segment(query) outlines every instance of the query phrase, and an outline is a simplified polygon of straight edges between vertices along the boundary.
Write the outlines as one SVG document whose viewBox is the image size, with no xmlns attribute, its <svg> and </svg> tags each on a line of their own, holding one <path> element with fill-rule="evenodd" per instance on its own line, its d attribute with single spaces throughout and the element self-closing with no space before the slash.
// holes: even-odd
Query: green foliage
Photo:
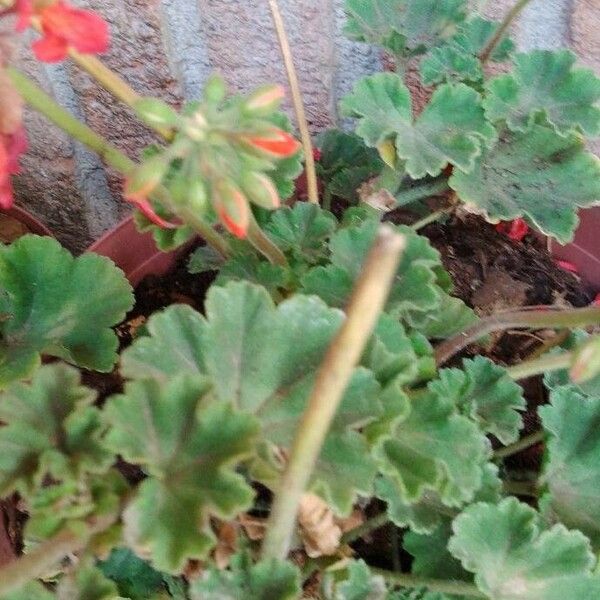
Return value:
<svg viewBox="0 0 600 600">
<path fill-rule="evenodd" d="M 437 176 L 449 163 L 467 172 L 472 169 L 476 158 L 481 152 L 482 146 L 494 139 L 495 131 L 485 119 L 480 96 L 476 91 L 463 84 L 439 86 L 422 113 L 415 120 L 412 113 L 412 103 L 409 90 L 398 75 L 391 73 L 381 73 L 364 78 L 357 83 L 352 93 L 343 99 L 341 106 L 344 114 L 360 118 L 356 131 L 369 146 L 377 146 L 388 139 L 393 139 L 398 157 L 406 161 L 405 167 L 408 174 L 414 179 L 420 179 L 428 175 Z"/>
<path fill-rule="evenodd" d="M 300 595 L 300 581 L 299 574 L 296 568 L 288 562 L 270 561 L 263 561 L 253 564 L 248 554 L 239 554 L 232 558 L 230 570 L 210 569 L 204 576 L 193 583 L 190 590 L 192 600 L 239 600 L 244 597 L 253 600 L 297 600 Z"/>
<path fill-rule="evenodd" d="M 258 431 L 256 421 L 250 416 L 236 412 L 229 404 L 212 404 L 206 396 L 210 386 L 203 378 L 183 375 L 161 387 L 155 380 L 142 380 L 127 385 L 125 394 L 111 398 L 104 411 L 105 418 L 110 427 L 105 444 L 128 461 L 143 466 L 149 476 L 137 489 L 135 500 L 129 505 L 124 514 L 126 540 L 133 548 L 151 556 L 154 566 L 160 570 L 176 573 L 182 569 L 187 559 L 204 558 L 215 541 L 209 523 L 210 515 L 229 519 L 252 504 L 253 492 L 242 477 L 235 473 L 235 466 L 253 454 Z"/>
<path fill-rule="evenodd" d="M 549 435 L 547 442 L 547 459 L 545 463 L 541 482 L 546 487 L 548 492 L 543 499 L 544 510 L 552 520 L 559 520 L 567 526 L 579 529 L 589 537 L 595 548 L 600 548 L 600 431 L 598 427 L 600 420 L 600 398 L 587 398 L 568 386 L 551 391 L 551 405 L 540 407 L 539 412 L 545 429 Z"/>
<path fill-rule="evenodd" d="M 188 264 L 188 271 L 192 274 L 198 274 L 210 271 L 216 271 L 222 266 L 225 260 L 221 254 L 220 254 L 210 246 L 206 245 L 198 248 L 191 254 Z"/>
<path fill-rule="evenodd" d="M 454 534 L 449 543 L 450 552 L 461 561 L 464 567 L 475 574 L 475 581 L 480 590 L 493 600 L 558 600 L 566 598 L 594 598 L 600 596 L 600 577 L 592 574 L 596 561 L 587 539 L 581 532 L 568 530 L 562 525 L 557 525 L 547 530 L 541 530 L 540 519 L 535 510 L 513 498 L 507 498 L 497 505 L 480 503 L 467 508 L 453 523 Z"/>
<path fill-rule="evenodd" d="M 116 584 L 108 579 L 103 575 L 102 571 L 92 566 L 84 564 L 73 572 L 62 577 L 57 589 L 56 596 L 58 600 L 123 600 L 118 592 Z"/>
<path fill-rule="evenodd" d="M 420 55 L 431 47 L 452 36 L 458 26 L 465 18 L 466 0 L 447 0 L 443 2 L 435 0 L 346 0 L 347 22 L 345 32 L 351 39 L 381 45 L 400 56 Z"/>
<path fill-rule="evenodd" d="M 349 563 L 343 573 L 346 577 L 335 571 L 326 575 L 322 585 L 324 600 L 383 600 L 388 598 L 387 588 L 384 580 L 381 576 L 373 575 L 365 562 L 361 560 L 357 560 Z"/>
<path fill-rule="evenodd" d="M 558 133 L 565 136 L 575 131 L 581 131 L 588 135 L 598 135 L 600 131 L 600 108 L 596 105 L 600 99 L 600 80 L 591 70 L 574 68 L 576 57 L 570 50 L 552 51 L 537 50 L 526 54 L 517 54 L 514 59 L 516 65 L 514 73 L 498 76 L 487 83 L 488 95 L 484 103 L 486 115 L 492 122 L 505 121 L 512 130 L 522 132 L 529 130 L 535 124 L 538 117 L 542 115 Z"/>
<path fill-rule="evenodd" d="M 548 127 L 534 125 L 525 133 L 504 131 L 496 145 L 487 151 L 478 159 L 472 173 L 456 170 L 450 179 L 450 185 L 474 211 L 484 213 L 489 220 L 496 221 L 524 217 L 544 233 L 563 243 L 571 241 L 578 221 L 575 209 L 596 204 L 600 195 L 600 160 L 585 150 L 583 142 L 575 135 L 561 136 Z"/>
<path fill-rule="evenodd" d="M 116 360 L 117 338 L 110 328 L 121 321 L 133 303 L 131 289 L 123 275 L 109 259 L 88 253 L 75 259 L 52 238 L 26 235 L 9 246 L 0 246 L 0 330 L 0 388 L 18 379 L 28 377 L 40 363 L 42 354 L 59 357 L 79 366 L 100 371 L 111 371 Z"/>
</svg>

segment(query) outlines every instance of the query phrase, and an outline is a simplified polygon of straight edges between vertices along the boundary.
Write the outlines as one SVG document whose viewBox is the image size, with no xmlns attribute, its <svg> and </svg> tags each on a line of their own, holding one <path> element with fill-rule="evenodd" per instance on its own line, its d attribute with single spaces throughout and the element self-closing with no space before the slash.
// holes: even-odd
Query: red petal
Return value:
<svg viewBox="0 0 600 600">
<path fill-rule="evenodd" d="M 501 233 L 507 236 L 514 241 L 521 242 L 529 232 L 529 227 L 523 219 L 519 218 L 510 221 L 505 221 L 501 222 L 496 225 L 496 230 Z"/>
<path fill-rule="evenodd" d="M 231 233 L 236 237 L 240 239 L 246 239 L 247 233 L 248 223 L 238 223 L 233 220 L 227 212 L 222 208 L 217 209 L 217 214 L 220 220 L 227 230 Z"/>
<path fill-rule="evenodd" d="M 150 221 L 154 224 L 164 229 L 174 229 L 178 227 L 178 225 L 168 221 L 159 216 L 155 211 L 149 201 L 145 198 L 133 195 L 129 195 L 124 198 L 129 202 L 135 205 L 138 210 Z"/>
<path fill-rule="evenodd" d="M 258 136 L 249 136 L 244 138 L 248 143 L 257 148 L 275 156 L 283 158 L 291 156 L 297 153 L 301 145 L 295 138 L 288 133 L 279 129 L 275 129 L 267 134 Z"/>
<path fill-rule="evenodd" d="M 46 34 L 46 35 L 32 44 L 32 48 L 39 61 L 50 63 L 60 62 L 66 58 L 68 53 L 68 46 L 66 42 L 63 38 L 54 35 Z"/>
<path fill-rule="evenodd" d="M 592 303 L 592 305 L 596 306 L 600 306 L 600 293 L 598 293 L 595 297 Z"/>
<path fill-rule="evenodd" d="M 12 188 L 10 180 L 7 177 L 4 182 L 0 182 L 0 209 L 5 210 L 10 209 L 13 205 L 13 199 Z"/>
<path fill-rule="evenodd" d="M 16 0 L 14 7 L 14 10 L 16 10 L 18 17 L 16 25 L 16 31 L 21 32 L 25 30 L 29 27 L 31 22 L 31 18 L 33 14 L 33 6 L 31 0 Z"/>
<path fill-rule="evenodd" d="M 20 156 L 27 150 L 28 144 L 26 134 L 24 128 L 20 126 L 12 135 L 8 136 L 8 140 L 6 149 L 7 155 L 7 161 L 6 166 L 8 174 L 16 174 L 20 171 L 19 160 Z M 0 171 L 2 170 L 0 161 Z"/>
<path fill-rule="evenodd" d="M 579 270 L 577 266 L 572 263 L 568 261 L 562 260 L 556 260 L 556 264 L 560 267 L 565 270 L 573 273 L 578 274 Z"/>
</svg>

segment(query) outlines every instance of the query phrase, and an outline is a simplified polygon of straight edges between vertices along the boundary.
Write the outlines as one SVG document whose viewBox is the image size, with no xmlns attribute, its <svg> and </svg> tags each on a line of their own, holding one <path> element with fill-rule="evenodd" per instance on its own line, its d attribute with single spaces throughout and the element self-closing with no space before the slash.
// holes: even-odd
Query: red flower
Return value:
<svg viewBox="0 0 600 600">
<path fill-rule="evenodd" d="M 255 149 L 276 158 L 284 158 L 292 156 L 297 153 L 301 145 L 295 138 L 285 131 L 274 128 L 268 132 L 258 135 L 244 136 L 242 139 Z"/>
<path fill-rule="evenodd" d="M 558 259 L 560 260 L 556 260 L 556 264 L 563 269 L 569 272 L 576 274 L 578 274 L 579 271 L 576 265 L 568 261 Z"/>
<path fill-rule="evenodd" d="M 212 201 L 214 209 L 219 219 L 226 229 L 236 237 L 240 239 L 246 238 L 250 221 L 251 214 L 247 198 L 237 186 L 232 181 L 226 180 L 220 180 L 214 185 Z"/>
<path fill-rule="evenodd" d="M 519 218 L 514 220 L 502 222 L 496 225 L 496 230 L 508 236 L 511 240 L 521 242 L 529 232 L 529 227 L 523 219 Z"/>
<path fill-rule="evenodd" d="M 8 135 L 4 135 L 0 134 L 0 209 L 6 210 L 12 207 L 13 203 L 13 198 L 11 176 L 19 172 L 19 157 L 27 149 L 27 142 L 25 133 L 23 129 L 19 128 L 15 133 Z"/>
<path fill-rule="evenodd" d="M 96 54 L 105 52 L 109 45 L 109 36 L 108 25 L 100 16 L 93 12 L 79 9 L 73 7 L 63 0 L 59 0 L 53 4 L 38 9 L 34 8 L 31 0 L 17 0 L 14 9 L 18 15 L 17 31 L 22 31 L 30 25 L 31 19 L 35 14 L 39 19 L 43 34 L 42 38 L 33 43 L 33 50 L 39 60 L 46 62 L 57 62 L 66 58 L 70 47 L 84 54 Z"/>
</svg>

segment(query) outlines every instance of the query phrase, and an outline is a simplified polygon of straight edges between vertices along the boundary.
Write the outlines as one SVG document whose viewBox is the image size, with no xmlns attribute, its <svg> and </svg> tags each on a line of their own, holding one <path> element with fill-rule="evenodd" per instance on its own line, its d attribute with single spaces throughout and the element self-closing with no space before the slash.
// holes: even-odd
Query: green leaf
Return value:
<svg viewBox="0 0 600 600">
<path fill-rule="evenodd" d="M 105 443 L 128 462 L 141 465 L 150 476 L 137 487 L 137 498 L 129 505 L 124 514 L 126 539 L 131 547 L 151 557 L 155 567 L 166 572 L 179 573 L 187 559 L 203 559 L 215 540 L 208 521 L 211 515 L 221 518 L 231 518 L 251 504 L 254 493 L 242 477 L 234 472 L 237 463 L 253 455 L 258 432 L 257 423 L 253 417 L 235 412 L 229 405 L 212 403 L 205 397 L 210 385 L 200 377 L 181 376 L 162 386 L 152 379 L 128 383 L 125 394 L 111 398 L 103 411 L 110 427 Z"/>
<path fill-rule="evenodd" d="M 454 297 L 446 293 L 442 293 L 439 297 L 440 302 L 439 307 L 427 314 L 426 319 L 419 324 L 419 330 L 427 337 L 431 339 L 445 339 L 463 331 L 477 322 L 478 318 L 474 311 L 469 307 L 459 298 Z"/>
<path fill-rule="evenodd" d="M 317 165 L 319 177 L 330 194 L 353 202 L 359 201 L 357 191 L 361 184 L 380 174 L 385 166 L 378 153 L 375 149 L 367 147 L 358 135 L 333 129 L 327 131 L 320 137 L 321 157 Z"/>
<path fill-rule="evenodd" d="M 446 0 L 442 2 L 435 0 L 346 0 L 347 23 L 345 29 L 346 35 L 352 39 L 385 46 L 400 55 L 419 54 L 451 37 L 456 31 L 457 25 L 465 19 L 466 0 Z"/>
<path fill-rule="evenodd" d="M 579 529 L 590 538 L 595 548 L 600 548 L 600 427 L 600 398 L 586 398 L 568 387 L 557 389 L 551 393 L 551 405 L 540 407 L 539 412 L 544 428 L 549 434 L 546 444 L 547 459 L 545 463 L 541 483 L 547 487 L 548 492 L 544 499 L 544 505 L 551 518 L 559 520 L 567 526 Z"/>
<path fill-rule="evenodd" d="M 219 570 L 213 567 L 205 573 L 203 577 L 193 582 L 190 591 L 192 600 L 241 600 L 242 598 L 250 600 L 296 600 L 301 596 L 300 577 L 297 568 L 288 562 L 269 560 L 253 564 L 247 554 L 233 556 L 229 570 Z"/>
<path fill-rule="evenodd" d="M 446 506 L 458 506 L 473 499 L 475 492 L 482 486 L 483 466 L 490 453 L 489 442 L 473 422 L 457 413 L 453 399 L 426 392 L 411 400 L 411 411 L 398 425 L 393 436 L 378 445 L 376 452 L 380 460 L 380 469 L 398 482 L 402 500 L 411 504 L 419 501 L 427 491 L 437 492 Z"/>
<path fill-rule="evenodd" d="M 292 254 L 305 260 L 312 261 L 321 257 L 326 240 L 336 229 L 337 221 L 333 215 L 314 204 L 306 202 L 298 202 L 292 207 L 285 207 L 273 213 L 270 221 L 265 227 L 265 231 L 281 250 Z"/>
<path fill-rule="evenodd" d="M 99 568 L 105 576 L 116 583 L 120 594 L 132 600 L 146 600 L 154 593 L 164 588 L 163 578 L 162 574 L 156 571 L 145 561 L 136 556 L 131 550 L 124 548 L 115 548 L 107 559 L 99 564 Z"/>
<path fill-rule="evenodd" d="M 14 384 L 0 395 L 0 422 L 5 423 L 0 428 L 0 495 L 7 495 L 18 489 L 26 494 L 42 484 L 48 476 L 58 481 L 73 479 L 77 481 L 84 473 L 102 473 L 110 466 L 113 457 L 104 450 L 100 442 L 100 437 L 103 431 L 98 410 L 93 405 L 96 393 L 80 384 L 80 376 L 77 370 L 62 364 L 54 364 L 40 368 L 29 384 Z"/>
<path fill-rule="evenodd" d="M 484 153 L 470 174 L 456 169 L 450 179 L 450 185 L 459 195 L 461 199 L 475 211 L 484 213 L 490 221 L 510 220 L 523 216 L 544 233 L 555 238 L 563 244 L 571 241 L 578 222 L 575 208 L 592 206 L 600 201 L 600 160 L 585 150 L 583 142 L 576 136 L 562 137 L 549 128 L 535 125 L 526 133 L 504 132 L 496 146 Z"/>
<path fill-rule="evenodd" d="M 505 369 L 482 356 L 478 356 L 474 360 L 463 360 L 463 370 L 455 369 L 444 369 L 439 372 L 439 379 L 429 384 L 429 390 L 443 398 L 452 398 L 461 413 L 477 421 L 483 430 L 494 435 L 505 445 L 509 444 L 517 440 L 523 424 L 521 416 L 518 411 L 525 411 L 526 404 L 521 387 L 509 377 Z"/>
<path fill-rule="evenodd" d="M 526 54 L 516 54 L 514 73 L 499 76 L 489 81 L 487 85 L 488 94 L 484 102 L 485 114 L 492 122 L 505 121 L 512 130 L 525 132 L 535 125 L 538 116 L 542 115 L 558 133 L 566 136 L 574 131 L 581 131 L 590 136 L 600 134 L 600 80 L 591 69 L 581 69 L 573 68 L 576 61 L 576 55 L 568 50 L 551 51 L 543 50 L 535 50 Z"/>
<path fill-rule="evenodd" d="M 475 581 L 480 590 L 493 600 L 561 600 L 568 598 L 600 598 L 600 577 L 591 573 L 596 562 L 588 541 L 580 531 L 568 531 L 563 525 L 556 525 L 547 531 L 540 531 L 539 516 L 535 510 L 511 497 L 496 505 L 480 503 L 467 508 L 453 523 L 454 534 L 449 543 L 450 552 L 461 561 L 464 567 L 475 574 Z"/>
<path fill-rule="evenodd" d="M 421 319 L 439 306 L 441 290 L 436 284 L 438 275 L 436 271 L 441 265 L 439 254 L 430 244 L 426 238 L 417 235 L 411 228 L 402 226 L 395 229 L 406 237 L 406 245 L 386 307 L 386 311 L 396 318 L 404 320 L 410 325 L 417 326 Z M 363 264 L 375 238 L 378 225 L 377 220 L 369 220 L 357 226 L 352 226 L 339 230 L 332 237 L 329 244 L 331 251 L 331 264 L 324 267 L 315 267 L 302 278 L 303 293 L 318 295 L 331 306 L 344 307 L 349 299 L 353 286 L 359 275 Z"/>
<path fill-rule="evenodd" d="M 489 21 L 478 16 L 474 16 L 461 25 L 458 33 L 443 45 L 432 49 L 421 63 L 420 68 L 422 80 L 425 85 L 431 85 L 446 82 L 457 82 L 461 81 L 480 82 L 483 78 L 483 72 L 479 58 L 481 52 L 497 30 L 499 23 Z M 514 48 L 514 43 L 508 38 L 504 38 L 496 47 L 491 56 L 491 60 L 500 61 L 506 60 Z"/>
<path fill-rule="evenodd" d="M 285 287 L 288 282 L 289 276 L 289 269 L 280 265 L 276 265 L 266 262 L 253 253 L 244 253 L 236 256 L 227 261 L 220 269 L 216 282 L 217 285 L 223 285 L 230 281 L 245 281 L 263 286 L 271 293 L 276 293 L 279 288 Z"/>
<path fill-rule="evenodd" d="M 26 584 L 18 590 L 3 596 L 3 600 L 57 600 L 57 597 L 40 583 L 36 581 L 33 581 Z"/>
<path fill-rule="evenodd" d="M 106 578 L 100 570 L 91 566 L 85 565 L 77 569 L 74 573 L 63 576 L 57 588 L 56 596 L 58 600 L 124 600 L 119 594 L 115 583 Z"/>
<path fill-rule="evenodd" d="M 484 142 L 492 141 L 496 132 L 485 119 L 480 96 L 475 90 L 463 84 L 439 86 L 418 118 L 413 118 L 410 92 L 398 75 L 391 73 L 380 73 L 360 80 L 354 88 L 353 92 L 342 100 L 341 106 L 344 114 L 360 119 L 356 131 L 369 146 L 377 146 L 387 139 L 394 139 L 398 157 L 406 161 L 406 171 L 414 179 L 420 179 L 427 175 L 438 176 L 449 163 L 468 172 L 473 168 L 476 158 L 480 155 Z"/>
<path fill-rule="evenodd" d="M 0 388 L 17 379 L 27 377 L 39 363 L 41 353 L 62 358 L 79 366 L 100 371 L 110 371 L 114 365 L 118 343 L 117 337 L 110 328 L 120 322 L 134 303 L 131 288 L 124 276 L 109 259 L 89 253 L 75 259 L 52 238 L 26 235 L 9 246 L 0 247 L 0 313 L 9 317 L 0 321 Z"/>
<path fill-rule="evenodd" d="M 414 557 L 412 565 L 412 573 L 419 576 L 435 579 L 443 579 L 472 581 L 472 576 L 463 569 L 460 561 L 451 555 L 448 549 L 448 542 L 452 533 L 451 520 L 444 519 L 432 533 L 422 534 L 411 531 L 405 533 L 403 537 L 403 548 Z"/>
<path fill-rule="evenodd" d="M 223 265 L 225 261 L 224 257 L 211 246 L 206 245 L 197 248 L 190 257 L 188 264 L 188 271 L 192 274 L 199 274 L 220 269 Z"/>
<path fill-rule="evenodd" d="M 362 560 L 354 561 L 350 562 L 345 570 L 348 576 L 341 580 L 339 574 L 334 571 L 333 573 L 326 573 L 323 582 L 323 594 L 324 600 L 383 600 L 388 597 L 386 584 L 384 578 L 378 575 L 373 575 L 366 563 Z"/>
<path fill-rule="evenodd" d="M 146 325 L 147 336 L 140 337 L 121 354 L 121 373 L 125 378 L 134 379 L 152 378 L 163 384 L 179 373 L 199 374 L 204 372 L 202 339 L 205 323 L 201 315 L 187 305 L 173 305 L 151 316 Z"/>
<path fill-rule="evenodd" d="M 195 232 L 191 227 L 186 225 L 172 229 L 165 229 L 154 224 L 138 211 L 134 211 L 133 216 L 137 230 L 141 233 L 151 233 L 158 249 L 164 252 L 169 252 L 178 248 L 190 240 L 195 236 Z M 160 210 L 156 210 L 157 214 L 163 216 Z"/>
</svg>

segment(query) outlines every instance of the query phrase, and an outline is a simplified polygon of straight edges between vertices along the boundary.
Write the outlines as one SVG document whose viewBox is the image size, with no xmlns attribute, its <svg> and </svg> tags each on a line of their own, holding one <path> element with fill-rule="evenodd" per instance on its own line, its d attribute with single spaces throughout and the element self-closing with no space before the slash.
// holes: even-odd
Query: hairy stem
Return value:
<svg viewBox="0 0 600 600">
<path fill-rule="evenodd" d="M 76 140 L 80 142 L 95 152 L 109 165 L 124 176 L 128 176 L 137 166 L 137 164 L 95 131 L 75 118 L 58 104 L 25 75 L 10 66 L 5 69 L 14 86 L 28 104 Z M 184 208 L 174 206 L 168 191 L 163 187 L 159 187 L 152 193 L 164 206 L 182 218 L 212 246 L 225 257 L 231 254 L 228 242 L 205 222 L 192 212 Z"/>
<path fill-rule="evenodd" d="M 454 210 L 454 206 L 440 209 L 421 219 L 411 225 L 411 226 L 414 231 L 418 231 L 431 224 L 436 222 L 444 216 L 450 214 Z"/>
<path fill-rule="evenodd" d="M 480 55 L 480 59 L 483 64 L 487 62 L 513 22 L 519 15 L 525 7 L 531 0 L 519 0 L 507 13 L 494 35 L 485 46 Z"/>
<path fill-rule="evenodd" d="M 285 559 L 289 551 L 299 503 L 321 451 L 323 443 L 355 367 L 359 360 L 387 298 L 405 243 L 405 238 L 395 232 L 388 226 L 383 225 L 367 258 L 347 308 L 347 317 L 340 330 L 331 343 L 317 374 L 316 380 L 293 442 L 287 467 L 280 482 L 274 501 L 262 550 L 263 558 Z"/>
<path fill-rule="evenodd" d="M 429 591 L 452 595 L 462 596 L 470 598 L 488 598 L 475 585 L 466 582 L 445 580 L 440 580 L 421 577 L 409 574 L 393 572 L 373 567 L 370 567 L 371 572 L 376 575 L 382 576 L 387 582 L 398 587 L 411 588 L 427 588 Z"/>
<path fill-rule="evenodd" d="M 593 306 L 584 308 L 565 310 L 536 307 L 519 311 L 499 313 L 481 320 L 473 326 L 438 345 L 435 351 L 436 360 L 438 365 L 443 364 L 468 345 L 475 342 L 490 333 L 515 328 L 530 328 L 534 329 L 553 328 L 557 329 L 581 327 L 600 323 L 600 307 Z"/>
<path fill-rule="evenodd" d="M 526 361 L 508 368 L 507 371 L 510 377 L 515 380 L 521 380 L 529 377 L 559 370 L 570 368 L 574 355 L 570 352 L 565 352 L 560 354 L 545 356 L 531 360 Z"/>
<path fill-rule="evenodd" d="M 387 512 L 383 512 L 369 519 L 360 525 L 345 533 L 342 537 L 342 543 L 349 544 L 378 529 L 386 525 L 390 520 Z"/>
<path fill-rule="evenodd" d="M 9 563 L 4 567 L 0 569 L 0 598 L 8 594 L 17 590 L 28 582 L 41 576 L 50 568 L 54 566 L 64 557 L 84 548 L 93 536 L 109 528 L 117 520 L 118 515 L 112 514 L 107 516 L 97 517 L 93 522 L 89 522 L 84 532 L 75 533 L 69 530 L 62 531 L 37 547 L 29 553 Z"/>
<path fill-rule="evenodd" d="M 396 200 L 396 208 L 404 206 L 416 201 L 432 197 L 446 192 L 450 189 L 447 178 L 437 179 L 426 183 L 419 184 L 405 190 L 400 190 L 394 195 Z"/>
<path fill-rule="evenodd" d="M 269 239 L 260 227 L 253 216 L 251 216 L 247 236 L 248 242 L 261 253 L 273 264 L 281 266 L 287 266 L 287 259 L 280 249 Z"/>
<path fill-rule="evenodd" d="M 493 456 L 495 460 L 501 460 L 519 453 L 520 452 L 527 449 L 532 446 L 544 441 L 545 437 L 545 431 L 539 431 L 534 433 L 533 433 L 526 436 L 514 443 L 495 451 Z"/>
<path fill-rule="evenodd" d="M 276 0 L 268 0 L 283 59 L 292 95 L 292 99 L 296 115 L 305 157 L 305 164 L 308 198 L 311 203 L 319 204 L 318 186 L 314 157 L 313 154 L 313 147 L 308 127 L 302 95 L 283 19 Z"/>
</svg>

